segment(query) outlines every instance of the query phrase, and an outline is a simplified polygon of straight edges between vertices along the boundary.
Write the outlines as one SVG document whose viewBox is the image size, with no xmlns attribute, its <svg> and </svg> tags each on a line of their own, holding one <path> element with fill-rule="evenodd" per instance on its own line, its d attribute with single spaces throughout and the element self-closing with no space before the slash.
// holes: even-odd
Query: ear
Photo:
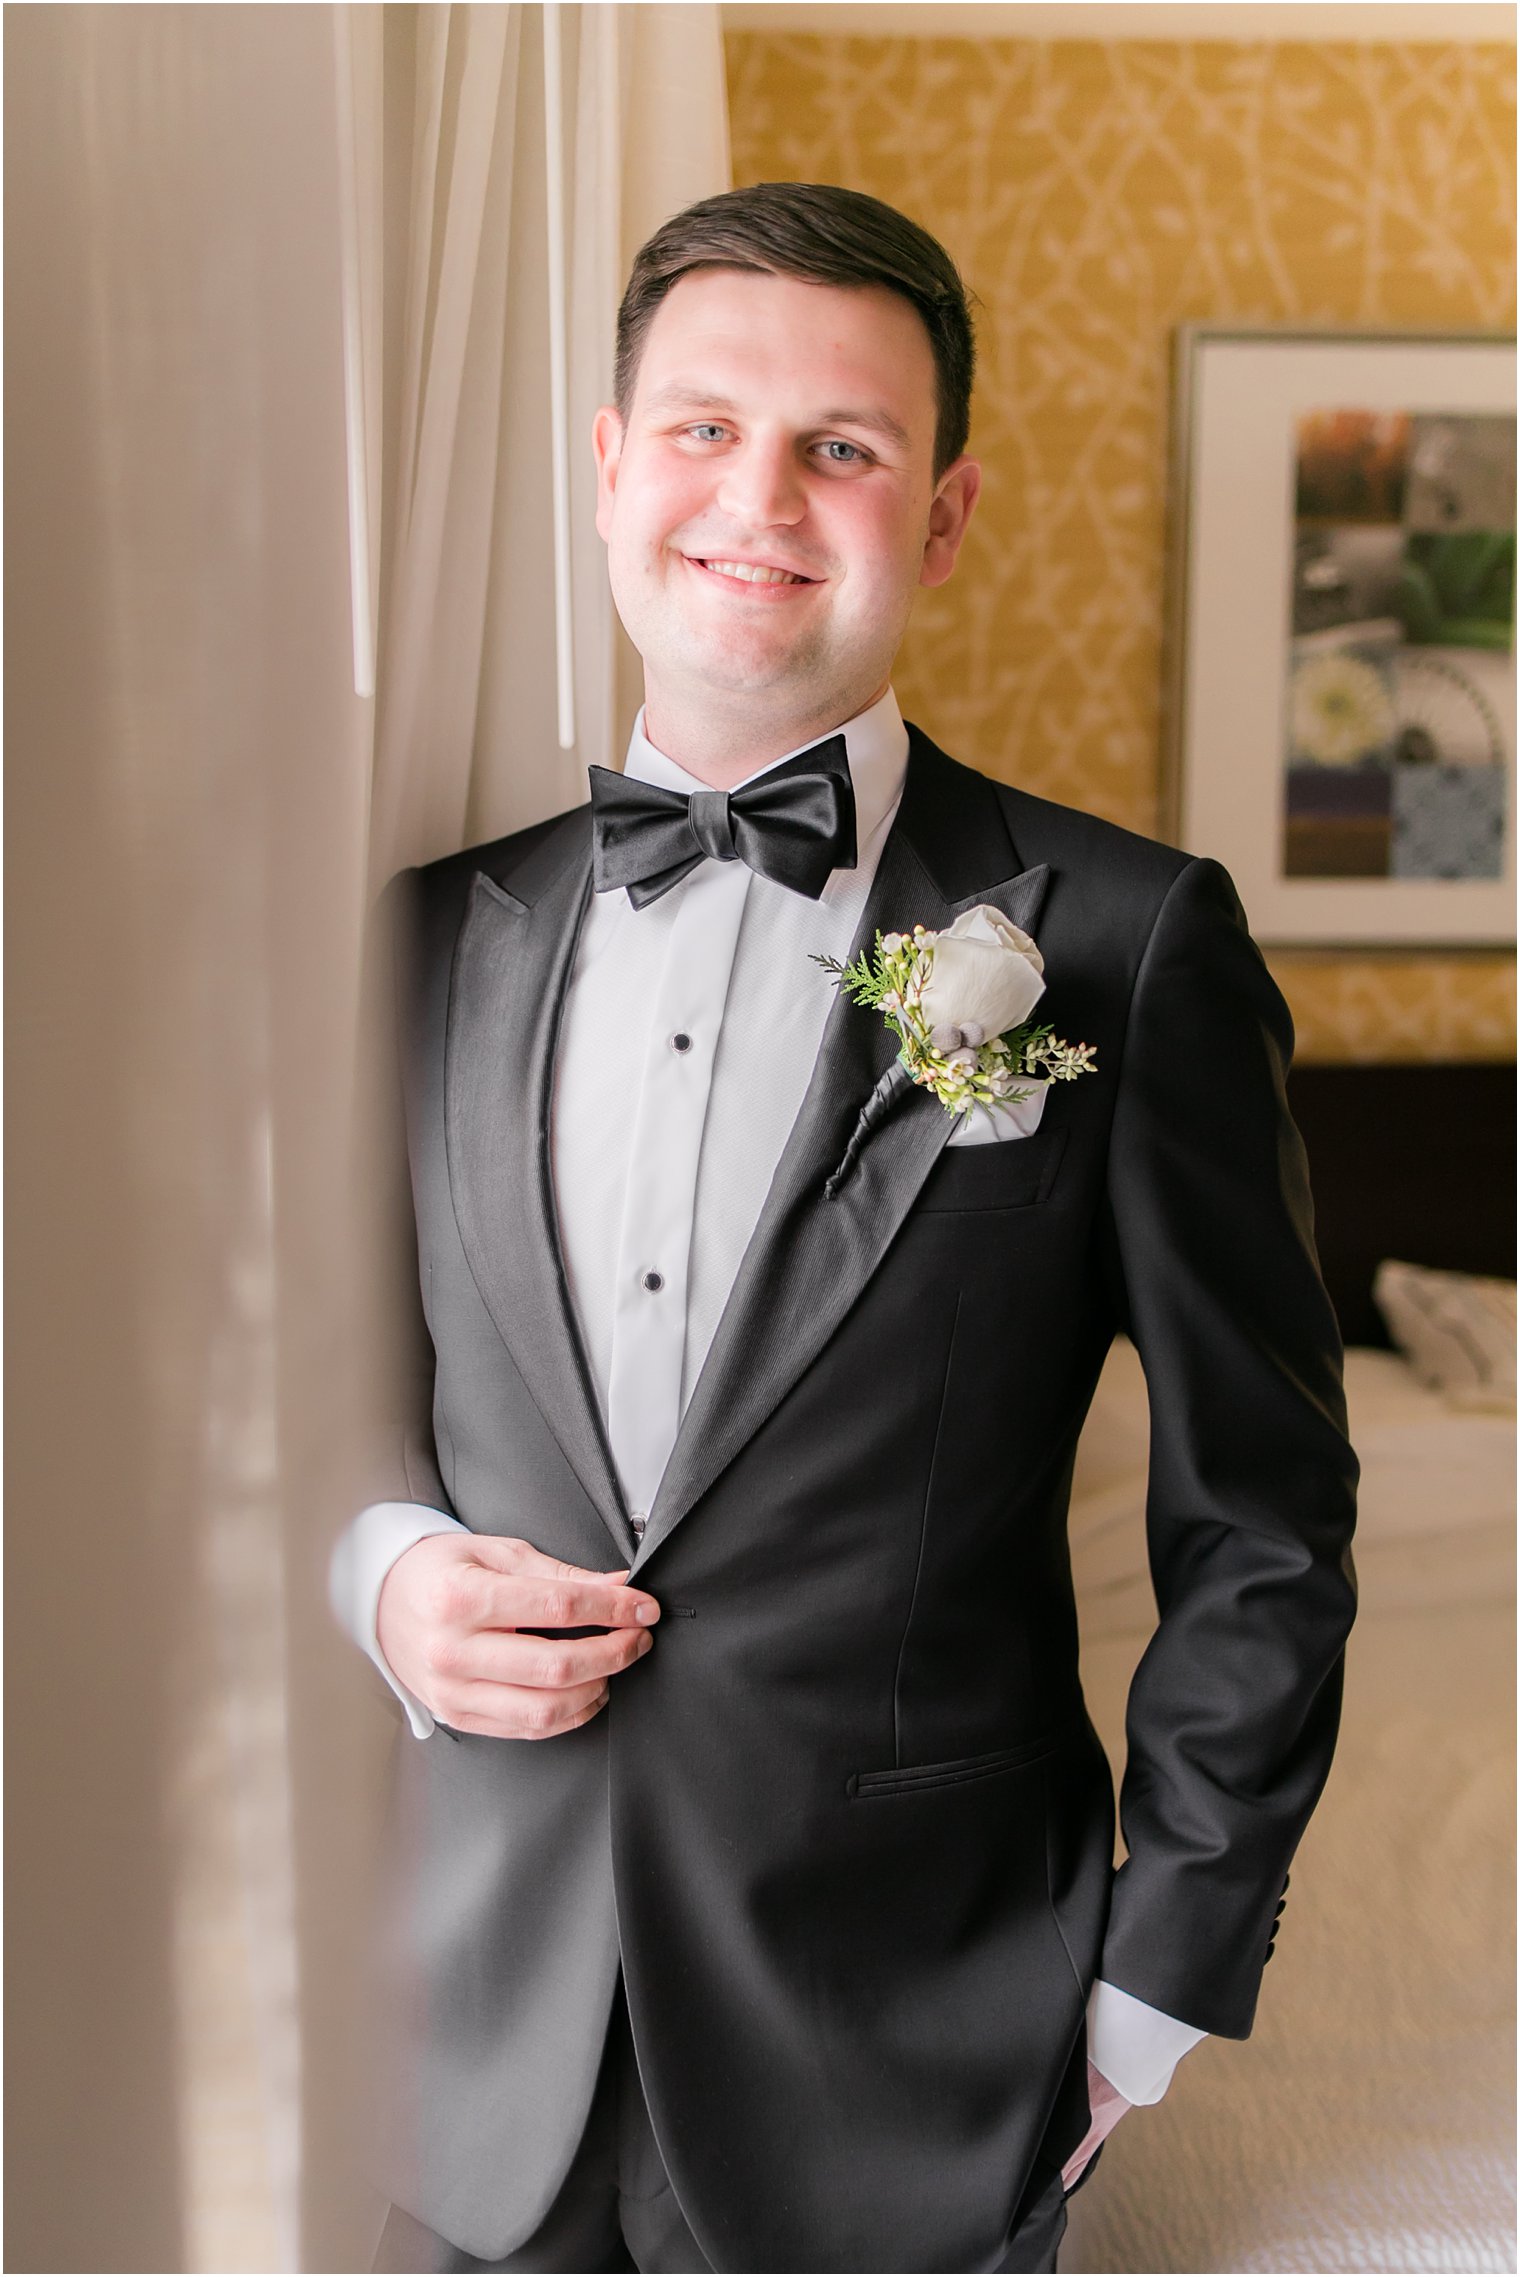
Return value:
<svg viewBox="0 0 1520 2277">
<path fill-rule="evenodd" d="M 592 445 L 597 467 L 597 495 L 596 526 L 599 534 L 605 541 L 609 536 L 615 488 L 625 430 L 619 412 L 613 406 L 603 406 L 595 415 L 592 431 Z"/>
<path fill-rule="evenodd" d="M 962 455 L 941 477 L 931 504 L 919 582 L 923 587 L 938 587 L 950 577 L 981 488 L 982 470 L 979 462 Z"/>
</svg>

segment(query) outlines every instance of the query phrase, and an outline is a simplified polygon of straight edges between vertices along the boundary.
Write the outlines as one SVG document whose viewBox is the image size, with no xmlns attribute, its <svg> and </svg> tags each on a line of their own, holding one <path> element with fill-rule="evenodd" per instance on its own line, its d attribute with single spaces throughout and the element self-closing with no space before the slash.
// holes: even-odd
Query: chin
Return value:
<svg viewBox="0 0 1520 2277">
<path fill-rule="evenodd" d="M 691 628 L 686 650 L 694 659 L 705 658 L 715 671 L 752 678 L 756 683 L 775 684 L 801 677 L 829 679 L 848 669 L 854 647 L 837 625 L 820 623 L 787 627 L 778 622 L 745 628 L 701 626 Z"/>
<path fill-rule="evenodd" d="M 689 660 L 687 676 L 691 682 L 708 690 L 715 697 L 757 697 L 783 694 L 793 702 L 802 691 L 828 684 L 828 672 L 819 659 L 792 656 L 766 659 L 738 659 L 730 656 Z"/>
</svg>

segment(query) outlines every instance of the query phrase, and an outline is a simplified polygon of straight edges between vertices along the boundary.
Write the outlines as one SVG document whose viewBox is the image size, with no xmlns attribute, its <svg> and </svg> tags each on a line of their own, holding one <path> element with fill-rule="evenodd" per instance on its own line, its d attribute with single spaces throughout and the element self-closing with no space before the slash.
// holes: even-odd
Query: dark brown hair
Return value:
<svg viewBox="0 0 1520 2277">
<path fill-rule="evenodd" d="M 899 211 L 874 197 L 830 184 L 771 182 L 723 193 L 698 202 L 667 220 L 636 254 L 617 318 L 614 400 L 625 420 L 631 405 L 645 333 L 661 301 L 681 276 L 705 266 L 745 269 L 845 287 L 883 286 L 911 302 L 925 325 L 935 360 L 937 413 L 934 470 L 936 479 L 966 449 L 975 351 L 968 292 L 950 256 L 934 237 Z"/>
</svg>

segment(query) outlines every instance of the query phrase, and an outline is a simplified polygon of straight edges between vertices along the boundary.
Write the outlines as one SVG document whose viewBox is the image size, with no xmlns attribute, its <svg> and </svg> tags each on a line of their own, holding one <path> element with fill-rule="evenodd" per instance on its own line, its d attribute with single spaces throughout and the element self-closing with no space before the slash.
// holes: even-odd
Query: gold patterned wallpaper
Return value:
<svg viewBox="0 0 1520 2277">
<path fill-rule="evenodd" d="M 986 464 L 987 485 L 953 584 L 922 598 L 895 678 L 905 709 L 957 755 L 1000 777 L 1147 832 L 1157 829 L 1169 337 L 1180 321 L 1222 320 L 1509 329 L 1515 322 L 1515 50 L 1510 47 L 907 39 L 730 32 L 726 44 L 735 182 L 827 178 L 898 203 L 942 238 L 977 294 L 980 358 L 972 447 Z M 1273 953 L 1305 1060 L 1508 1058 L 1515 1050 L 1513 957 Z"/>
</svg>

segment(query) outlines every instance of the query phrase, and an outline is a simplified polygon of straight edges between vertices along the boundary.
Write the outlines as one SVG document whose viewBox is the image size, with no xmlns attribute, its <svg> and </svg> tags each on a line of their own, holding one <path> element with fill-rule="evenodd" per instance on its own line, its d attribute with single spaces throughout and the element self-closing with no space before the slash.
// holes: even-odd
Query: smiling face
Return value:
<svg viewBox="0 0 1520 2277">
<path fill-rule="evenodd" d="M 599 471 L 598 520 L 618 612 L 645 665 L 647 733 L 656 746 L 708 780 L 731 780 L 857 714 L 883 691 L 918 588 L 948 578 L 980 484 L 976 463 L 964 457 L 935 478 L 936 373 L 929 338 L 913 304 L 881 286 L 839 288 L 780 275 L 711 267 L 681 276 L 657 308 L 646 333 L 626 423 L 611 407 L 598 413 L 593 436 Z"/>
</svg>

